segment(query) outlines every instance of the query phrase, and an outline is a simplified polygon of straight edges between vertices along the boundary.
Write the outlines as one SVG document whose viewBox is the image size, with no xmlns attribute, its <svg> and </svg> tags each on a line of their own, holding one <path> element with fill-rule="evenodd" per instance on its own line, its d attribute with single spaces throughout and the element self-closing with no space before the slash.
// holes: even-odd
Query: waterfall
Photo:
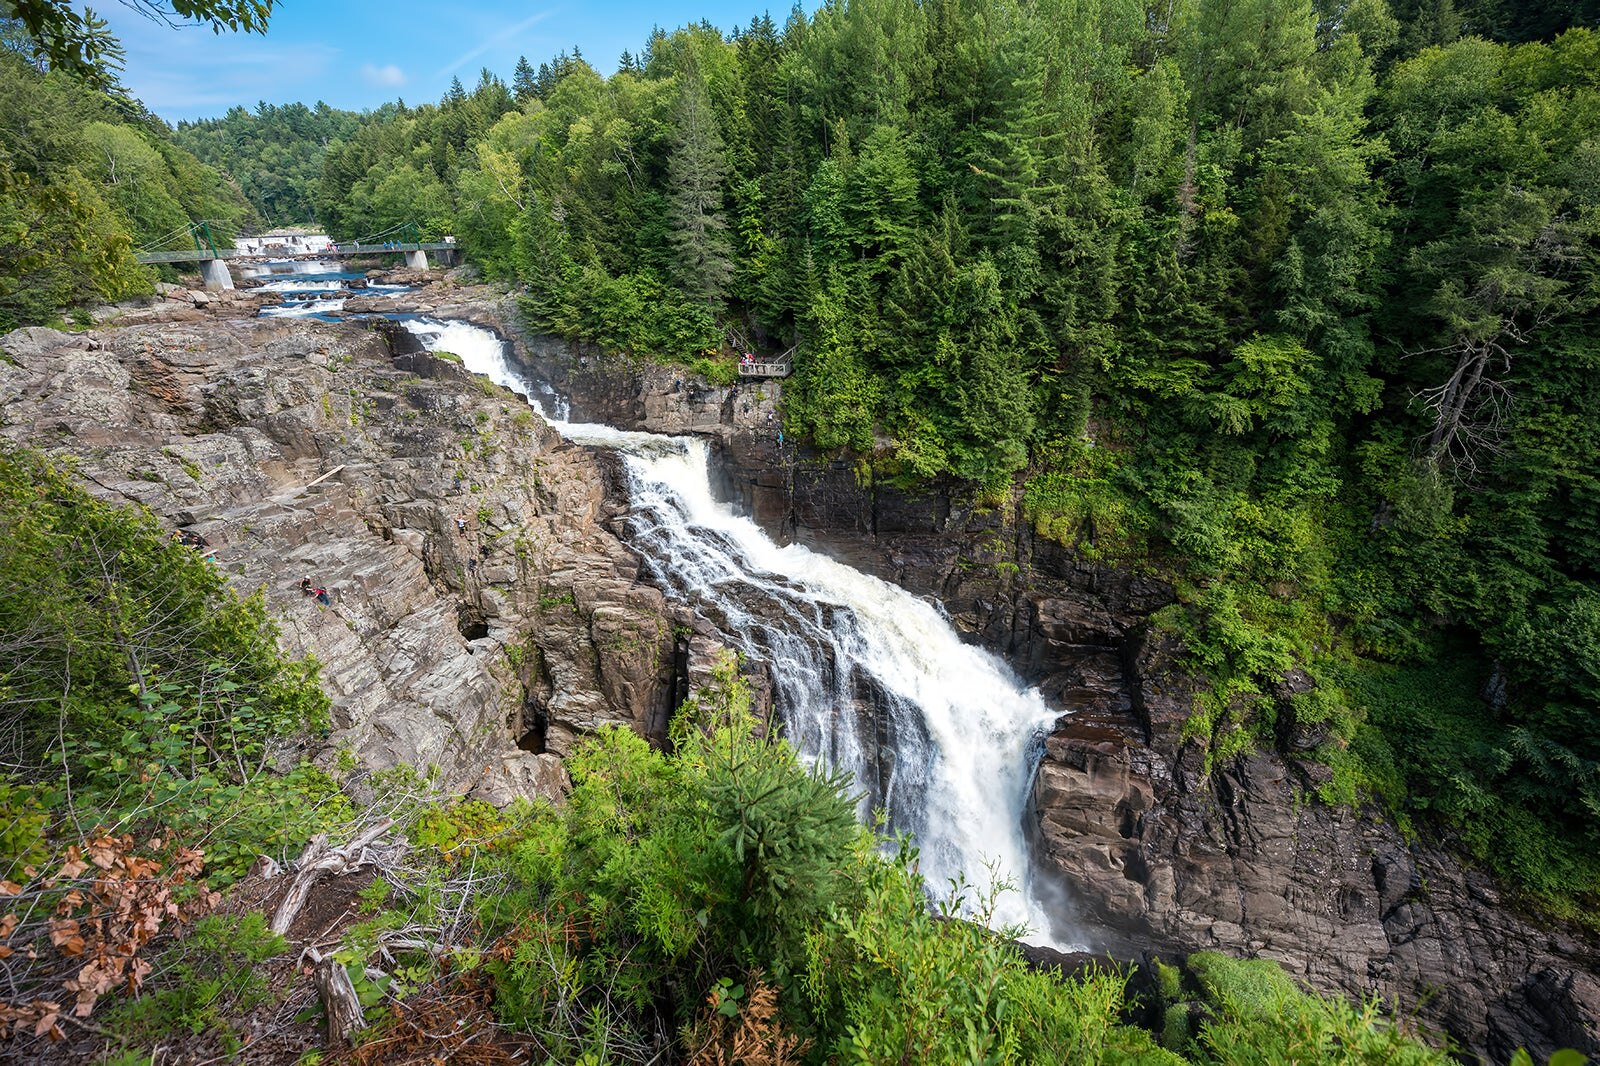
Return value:
<svg viewBox="0 0 1600 1066">
<path fill-rule="evenodd" d="M 997 657 L 964 643 L 937 608 L 900 588 L 798 545 L 778 546 L 758 526 L 712 496 L 705 442 L 546 417 L 570 441 L 616 449 L 623 455 L 630 488 L 629 545 L 641 554 L 655 582 L 715 625 L 728 643 L 771 668 L 786 734 L 803 759 L 850 771 L 863 794 L 861 815 L 886 811 L 890 828 L 914 836 L 930 891 L 943 896 L 959 876 L 981 889 L 995 876 L 1016 886 L 997 898 L 993 924 L 1026 925 L 1032 942 L 1075 947 L 1079 937 L 1052 918 L 1036 891 L 1023 828 L 1024 809 L 1042 740 L 1059 716 Z M 462 323 L 422 320 L 403 323 L 431 350 L 451 351 L 468 369 L 529 396 L 534 406 L 563 413 L 549 385 L 524 380 L 508 358 L 506 343 L 490 331 Z"/>
</svg>

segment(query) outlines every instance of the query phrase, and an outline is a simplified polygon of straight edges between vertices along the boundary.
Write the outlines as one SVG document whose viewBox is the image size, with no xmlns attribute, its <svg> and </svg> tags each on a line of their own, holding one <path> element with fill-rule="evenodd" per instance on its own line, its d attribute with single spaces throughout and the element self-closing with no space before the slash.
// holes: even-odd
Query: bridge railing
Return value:
<svg viewBox="0 0 1600 1066">
<path fill-rule="evenodd" d="M 455 250 L 459 248 L 459 244 L 440 242 L 409 242 L 373 243 L 341 242 L 332 246 L 326 254 L 358 254 L 394 252 Z M 309 254 L 325 254 L 323 253 L 305 253 Z"/>
<path fill-rule="evenodd" d="M 214 259 L 263 259 L 282 258 L 287 254 L 295 257 L 344 256 L 348 255 L 398 253 L 417 251 L 459 251 L 460 244 L 452 242 L 427 242 L 423 243 L 362 244 L 354 243 L 341 243 L 322 251 L 292 251 L 288 249 L 253 253 L 219 252 L 214 255 L 208 250 L 194 250 L 139 252 L 136 257 L 140 263 L 151 264 L 204 261 Z"/>
<path fill-rule="evenodd" d="M 146 264 L 204 261 L 216 258 L 229 258 L 228 253 L 219 253 L 215 256 L 209 251 L 198 251 L 194 249 L 187 250 L 144 252 L 137 253 L 136 258 L 138 262 Z"/>
</svg>

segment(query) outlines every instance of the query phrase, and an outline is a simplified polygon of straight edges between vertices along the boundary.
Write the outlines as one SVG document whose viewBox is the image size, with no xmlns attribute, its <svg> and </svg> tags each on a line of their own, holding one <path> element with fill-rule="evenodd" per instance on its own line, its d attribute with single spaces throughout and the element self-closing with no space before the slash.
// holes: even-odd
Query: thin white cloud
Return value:
<svg viewBox="0 0 1600 1066">
<path fill-rule="evenodd" d="M 487 38 L 478 45 L 434 73 L 433 78 L 437 79 L 452 74 L 458 69 L 499 45 L 509 41 L 533 26 L 555 14 L 555 10 L 547 10 L 538 13 Z"/>
<path fill-rule="evenodd" d="M 312 84 L 334 63 L 338 50 L 323 46 L 282 46 L 254 39 L 207 36 L 199 48 L 189 33 L 169 33 L 165 39 L 127 43 L 129 59 L 123 82 L 149 109 L 169 120 L 219 115 L 233 105 L 253 108 L 261 100 L 278 101 L 300 97 L 310 100 L 314 94 L 301 91 L 302 86 Z"/>
<path fill-rule="evenodd" d="M 405 74 L 399 66 L 392 64 L 388 64 L 380 67 L 369 63 L 361 66 L 359 74 L 369 86 L 384 88 L 395 88 L 405 85 L 408 80 Z"/>
</svg>

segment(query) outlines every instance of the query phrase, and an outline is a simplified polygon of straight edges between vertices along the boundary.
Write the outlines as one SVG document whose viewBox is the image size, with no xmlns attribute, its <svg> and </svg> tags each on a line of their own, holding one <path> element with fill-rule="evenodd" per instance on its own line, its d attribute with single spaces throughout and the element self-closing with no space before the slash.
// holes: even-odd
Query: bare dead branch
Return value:
<svg viewBox="0 0 1600 1066">
<path fill-rule="evenodd" d="M 329 848 L 325 834 L 318 834 L 312 838 L 297 863 L 293 881 L 278 907 L 270 924 L 270 930 L 281 935 L 286 934 L 299 912 L 304 906 L 314 885 L 328 874 L 343 874 L 364 865 L 362 852 L 395 824 L 393 819 L 385 818 L 366 829 L 346 844 L 338 848 Z"/>
</svg>

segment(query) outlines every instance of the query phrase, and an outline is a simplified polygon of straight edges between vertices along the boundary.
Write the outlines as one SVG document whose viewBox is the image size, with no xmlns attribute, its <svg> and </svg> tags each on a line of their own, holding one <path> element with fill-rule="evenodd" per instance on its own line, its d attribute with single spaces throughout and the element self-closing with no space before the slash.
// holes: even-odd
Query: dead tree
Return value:
<svg viewBox="0 0 1600 1066">
<path fill-rule="evenodd" d="M 285 935 L 299 912 L 304 906 L 314 885 L 325 876 L 345 873 L 362 865 L 362 851 L 373 843 L 394 824 L 393 818 L 385 818 L 371 826 L 340 848 L 329 848 L 325 834 L 318 834 L 311 839 L 295 866 L 293 878 L 270 923 L 271 932 Z"/>
</svg>

